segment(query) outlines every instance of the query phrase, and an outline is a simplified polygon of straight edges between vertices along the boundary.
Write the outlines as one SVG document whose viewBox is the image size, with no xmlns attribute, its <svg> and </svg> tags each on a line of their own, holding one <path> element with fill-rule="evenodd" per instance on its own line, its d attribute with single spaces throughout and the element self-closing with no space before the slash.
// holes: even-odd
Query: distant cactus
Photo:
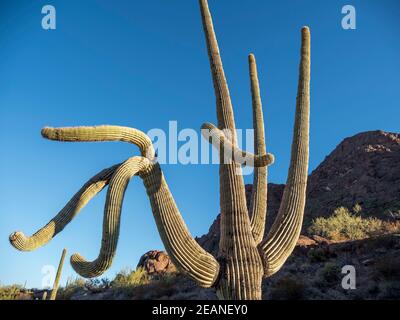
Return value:
<svg viewBox="0 0 400 320">
<path fill-rule="evenodd" d="M 142 179 L 148 195 L 160 236 L 173 263 L 202 287 L 215 287 L 220 299 L 261 299 L 261 278 L 270 276 L 279 270 L 293 250 L 300 234 L 304 212 L 309 152 L 309 118 L 310 102 L 309 98 L 310 70 L 310 32 L 306 26 L 302 30 L 301 61 L 291 159 L 287 182 L 278 215 L 267 237 L 263 239 L 266 218 L 267 182 L 267 168 L 274 160 L 273 155 L 266 153 L 262 109 L 255 56 L 249 55 L 250 80 L 253 103 L 253 124 L 255 131 L 255 155 L 238 149 L 232 105 L 207 0 L 199 0 L 216 97 L 218 125 L 205 124 L 202 128 L 209 131 L 210 142 L 220 149 L 220 189 L 221 235 L 218 257 L 214 257 L 203 249 L 190 234 L 171 194 L 159 164 L 155 160 L 155 153 L 150 139 L 142 131 L 124 127 L 110 126 L 67 128 L 46 128 L 41 131 L 44 138 L 59 141 L 123 141 L 138 145 L 142 155 L 134 157 L 101 172 L 88 181 L 55 218 L 31 237 L 27 237 L 21 232 L 13 233 L 10 237 L 11 244 L 18 249 L 29 251 L 45 244 L 61 231 L 94 196 L 108 185 L 107 198 L 104 211 L 103 236 L 99 256 L 93 261 L 88 261 L 77 253 L 71 256 L 71 265 L 83 277 L 98 277 L 110 267 L 116 250 L 119 234 L 121 208 L 126 188 L 132 176 L 138 176 Z M 241 165 L 241 156 L 246 164 L 254 166 L 255 170 L 250 209 L 246 205 L 245 191 Z M 231 161 L 225 162 L 227 154 Z"/>
<path fill-rule="evenodd" d="M 44 291 L 42 296 L 42 300 L 47 300 L 47 291 Z"/>
<path fill-rule="evenodd" d="M 65 258 L 67 250 L 65 249 L 63 249 L 63 250 L 59 264 L 57 271 L 56 277 L 54 282 L 50 297 L 50 300 L 56 300 L 57 293 L 59 285 L 59 283 Z M 46 297 L 47 297 L 47 291 L 46 293 Z M 45 299 L 45 298 L 43 299 L 44 301 Z"/>
</svg>

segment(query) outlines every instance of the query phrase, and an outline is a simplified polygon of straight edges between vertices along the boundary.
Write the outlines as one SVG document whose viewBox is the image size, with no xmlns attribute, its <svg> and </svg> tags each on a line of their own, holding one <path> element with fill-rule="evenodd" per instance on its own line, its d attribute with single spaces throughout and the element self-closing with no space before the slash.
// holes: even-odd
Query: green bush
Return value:
<svg viewBox="0 0 400 320">
<path fill-rule="evenodd" d="M 319 271 L 319 275 L 321 279 L 328 283 L 333 283 L 339 280 L 340 278 L 341 272 L 341 268 L 336 264 L 331 262 L 327 262 L 324 267 Z"/>
<path fill-rule="evenodd" d="M 311 263 L 315 263 L 324 262 L 328 260 L 329 258 L 329 253 L 323 248 L 311 248 L 308 253 L 307 255 Z"/>
<path fill-rule="evenodd" d="M 358 214 L 361 210 L 357 205 L 351 213 L 347 208 L 343 207 L 337 208 L 332 216 L 327 218 L 322 218 L 322 217 L 314 219 L 308 230 L 309 234 L 315 234 L 333 240 L 352 240 L 363 239 L 372 236 L 382 234 L 387 232 L 387 227 L 384 222 L 376 218 L 363 218 Z"/>
<path fill-rule="evenodd" d="M 141 285 L 148 284 L 150 279 L 147 273 L 143 268 L 139 267 L 134 271 L 127 269 L 120 272 L 116 275 L 115 279 L 111 282 L 111 286 L 115 288 L 116 287 L 138 286 Z"/>
</svg>

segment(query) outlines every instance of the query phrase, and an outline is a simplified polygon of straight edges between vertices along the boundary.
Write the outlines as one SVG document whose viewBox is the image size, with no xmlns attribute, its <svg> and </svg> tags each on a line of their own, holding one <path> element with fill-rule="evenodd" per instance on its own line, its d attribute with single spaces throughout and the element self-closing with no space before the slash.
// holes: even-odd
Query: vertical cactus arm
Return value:
<svg viewBox="0 0 400 320">
<path fill-rule="evenodd" d="M 258 244 L 263 240 L 266 221 L 267 211 L 267 167 L 256 167 L 254 171 L 253 186 L 250 204 L 249 212 L 251 220 L 251 228 L 256 244 Z M 256 155 L 262 155 L 266 154 L 266 148 L 264 128 L 264 123 L 261 98 L 259 84 L 257 68 L 255 56 L 252 53 L 249 57 L 249 69 L 252 98 L 253 122 L 254 134 L 254 149 Z"/>
<path fill-rule="evenodd" d="M 59 285 L 61 275 L 64 262 L 67 250 L 65 249 L 63 249 L 63 250 L 59 264 L 57 271 L 56 276 L 51 293 L 49 301 L 50 300 L 56 300 L 57 293 Z"/>
<path fill-rule="evenodd" d="M 182 272 L 186 274 L 202 287 L 211 287 L 215 282 L 219 274 L 219 264 L 213 256 L 205 251 L 194 239 L 191 235 L 177 207 L 160 167 L 158 163 L 149 166 L 140 174 L 149 197 L 155 221 L 165 247 L 173 262 L 178 268 Z"/>
<path fill-rule="evenodd" d="M 225 299 L 261 299 L 260 290 L 256 290 L 252 284 L 261 282 L 262 270 L 262 263 L 253 236 L 250 225 L 250 219 L 246 203 L 244 183 L 241 166 L 236 163 L 224 163 L 224 153 L 220 153 L 220 166 L 219 170 L 220 182 L 220 208 L 221 216 L 220 227 L 221 233 L 218 257 L 223 272 L 216 285 L 218 295 Z M 230 96 L 221 60 L 219 49 L 207 0 L 200 0 L 200 5 L 204 30 L 206 39 L 217 104 L 218 129 L 229 130 L 229 142 L 236 147 L 237 141 L 234 118 Z"/>
<path fill-rule="evenodd" d="M 242 165 L 246 165 L 251 167 L 260 168 L 268 166 L 274 163 L 274 155 L 267 153 L 258 154 L 256 155 L 250 152 L 244 151 L 233 145 L 226 136 L 223 131 L 219 129 L 214 125 L 210 123 L 204 123 L 201 128 L 202 135 L 206 139 L 218 150 L 222 153 L 225 158 L 225 163 L 231 161 Z"/>
<path fill-rule="evenodd" d="M 107 186 L 112 175 L 119 166 L 119 164 L 102 171 L 93 177 L 79 190 L 59 213 L 42 228 L 30 237 L 25 236 L 23 232 L 15 232 L 10 235 L 9 240 L 12 246 L 21 251 L 31 251 L 46 244 L 55 236 L 64 229 L 67 224 L 72 221 L 82 208 L 97 194 Z"/>
<path fill-rule="evenodd" d="M 153 159 L 155 155 L 155 152 L 150 138 L 143 132 L 133 128 L 118 126 L 103 125 L 105 126 L 80 127 L 76 127 L 54 128 L 46 127 L 42 129 L 42 136 L 47 139 L 51 140 L 67 142 L 92 142 L 115 141 L 120 141 L 134 144 L 139 147 L 142 156 Z"/>
<path fill-rule="evenodd" d="M 78 253 L 71 256 L 71 264 L 74 270 L 83 277 L 87 278 L 91 278 L 99 276 L 105 272 L 111 265 L 116 251 L 118 241 L 120 225 L 120 219 L 123 199 L 128 184 L 131 178 L 149 164 L 148 159 L 141 157 L 134 157 L 129 159 L 117 168 L 110 181 L 104 210 L 102 242 L 100 252 L 97 258 L 93 261 L 88 261 Z"/>
<path fill-rule="evenodd" d="M 287 182 L 278 214 L 270 232 L 267 237 L 259 246 L 259 250 L 263 258 L 264 268 L 264 276 L 269 276 L 278 271 L 294 249 L 301 231 L 306 198 L 306 189 L 308 173 L 309 147 L 309 128 L 310 106 L 310 31 L 306 26 L 302 30 L 302 35 L 301 58 L 295 121 L 290 165 Z"/>
<path fill-rule="evenodd" d="M 201 13 L 203 25 L 207 46 L 212 76 L 216 98 L 218 123 L 218 127 L 221 129 L 229 129 L 231 132 L 231 140 L 234 146 L 236 144 L 237 140 L 236 136 L 234 115 L 228 86 L 220 54 L 220 51 L 215 33 L 211 14 L 209 9 L 207 0 L 199 0 L 200 2 Z"/>
</svg>

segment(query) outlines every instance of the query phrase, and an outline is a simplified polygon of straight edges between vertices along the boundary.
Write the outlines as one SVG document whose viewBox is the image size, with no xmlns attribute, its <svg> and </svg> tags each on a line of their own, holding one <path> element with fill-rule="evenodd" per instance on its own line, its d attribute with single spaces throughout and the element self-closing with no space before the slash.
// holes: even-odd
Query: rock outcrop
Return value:
<svg viewBox="0 0 400 320">
<path fill-rule="evenodd" d="M 176 268 L 165 251 L 153 250 L 146 253 L 140 258 L 137 268 L 141 267 L 150 275 L 157 275 L 174 272 L 176 271 Z"/>
</svg>

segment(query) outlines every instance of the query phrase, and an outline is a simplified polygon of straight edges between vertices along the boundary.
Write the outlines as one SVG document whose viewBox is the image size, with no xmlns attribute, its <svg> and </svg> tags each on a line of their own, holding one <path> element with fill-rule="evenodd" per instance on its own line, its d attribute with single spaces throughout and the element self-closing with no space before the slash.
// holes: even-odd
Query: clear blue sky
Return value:
<svg viewBox="0 0 400 320">
<path fill-rule="evenodd" d="M 27 286 L 40 286 L 42 279 L 41 269 L 43 265 L 58 263 L 62 248 L 68 247 L 68 256 L 77 251 L 89 259 L 97 257 L 101 239 L 104 193 L 93 200 L 70 225 L 49 244 L 31 253 L 19 253 L 8 244 L 8 234 L 19 229 L 29 235 L 48 222 L 88 178 L 104 168 L 124 160 L 137 152 L 137 148 L 120 143 L 86 144 L 64 144 L 41 139 L 40 130 L 43 126 L 64 126 L 110 124 L 130 126 L 146 131 L 153 128 L 168 129 L 169 120 L 177 120 L 179 128 L 199 128 L 204 121 L 216 121 L 213 91 L 197 0 L 107 1 L 54 1 L 2 0 L 0 6 L 0 198 L 0 282 L 6 284 L 27 282 Z M 285 182 L 288 167 L 298 72 L 300 27 L 309 24 L 312 32 L 312 108 L 310 170 L 314 169 L 341 140 L 358 132 L 378 129 L 399 132 L 400 102 L 400 2 L 396 0 L 355 0 L 349 1 L 291 0 L 269 1 L 209 0 L 233 100 L 237 127 L 251 128 L 251 101 L 247 68 L 247 54 L 254 51 L 258 60 L 269 151 L 275 154 L 277 162 L 270 170 L 269 181 L 279 183 Z M 179 207 L 193 235 L 203 235 L 218 213 L 218 167 L 210 165 L 197 166 L 163 165 L 165 175 Z M 112 267 L 104 276 L 111 278 L 122 268 L 135 266 L 141 254 L 148 250 L 162 248 L 142 182 L 135 178 L 126 192 L 118 251 Z M 50 3 L 57 8 L 57 30 L 47 32 L 41 28 L 41 7 Z M 357 30 L 341 29 L 341 6 L 351 3 L 357 10 Z M 74 273 L 67 260 L 62 282 Z"/>
</svg>

